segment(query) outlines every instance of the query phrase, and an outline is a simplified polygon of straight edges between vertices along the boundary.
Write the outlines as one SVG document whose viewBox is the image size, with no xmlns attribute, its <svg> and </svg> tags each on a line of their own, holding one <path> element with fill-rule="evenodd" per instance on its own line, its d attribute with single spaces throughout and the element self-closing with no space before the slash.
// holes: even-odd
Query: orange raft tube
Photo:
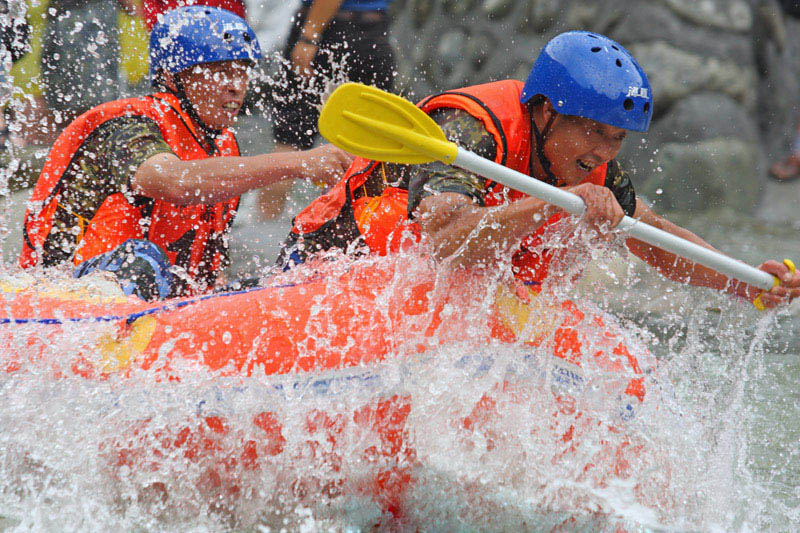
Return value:
<svg viewBox="0 0 800 533">
<path fill-rule="evenodd" d="M 620 376 L 618 425 L 631 418 L 644 398 L 644 373 L 637 360 L 604 317 L 587 313 L 571 302 L 545 303 L 546 298 L 506 288 L 487 291 L 485 279 L 463 275 L 443 280 L 424 258 L 394 256 L 326 262 L 302 267 L 270 279 L 268 287 L 147 304 L 135 298 L 101 296 L 61 289 L 22 287 L 0 281 L 3 303 L 0 319 L 0 369 L 8 373 L 26 372 L 26 368 L 51 368 L 55 376 L 76 375 L 89 379 L 105 379 L 143 372 L 161 382 L 187 380 L 188 374 L 199 369 L 223 378 L 257 376 L 309 378 L 324 389 L 342 372 L 352 371 L 361 380 L 373 365 L 389 365 L 397 358 L 415 357 L 435 347 L 464 342 L 484 349 L 492 344 L 514 343 L 554 354 L 549 372 L 558 413 L 580 418 L 571 396 L 584 384 L 586 365 Z M 377 390 L 366 404 L 344 416 L 309 409 L 301 425 L 315 443 L 321 433 L 334 450 L 348 424 L 374 435 L 359 452 L 375 469 L 352 490 L 371 498 L 384 511 L 402 518 L 404 495 L 413 482 L 415 464 L 419 460 L 406 424 L 414 403 L 407 397 Z M 266 409 L 252 417 L 252 426 L 234 451 L 221 449 L 219 442 L 233 431 L 226 417 L 201 415 L 166 435 L 159 432 L 154 438 L 167 448 L 181 450 L 187 460 L 200 462 L 204 455 L 220 457 L 221 466 L 210 469 L 211 483 L 229 492 L 237 492 L 236 481 L 226 481 L 224 471 L 258 468 L 263 459 L 285 454 L 287 416 Z M 458 423 L 463 431 L 488 433 L 500 397 L 515 387 L 502 379 L 471 407 Z M 127 437 L 116 443 L 115 463 L 121 466 L 136 467 L 141 454 Z M 627 464 L 617 452 L 612 470 L 620 474 Z M 574 424 L 565 424 L 562 438 L 565 442 L 573 438 Z M 66 340 L 70 344 L 69 356 L 60 353 Z M 146 420 L 136 432 L 147 432 Z"/>
</svg>

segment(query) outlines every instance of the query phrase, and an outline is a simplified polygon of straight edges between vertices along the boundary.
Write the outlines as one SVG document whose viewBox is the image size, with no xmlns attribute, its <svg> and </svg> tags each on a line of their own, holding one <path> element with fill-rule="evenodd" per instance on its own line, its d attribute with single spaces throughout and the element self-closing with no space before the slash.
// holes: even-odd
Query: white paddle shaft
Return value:
<svg viewBox="0 0 800 533">
<path fill-rule="evenodd" d="M 728 276 L 767 291 L 774 286 L 774 277 L 768 273 L 722 254 L 696 244 L 627 216 L 625 216 L 617 227 L 619 230 L 626 231 L 632 236 L 650 244 L 696 262 Z M 584 202 L 579 196 L 546 183 L 479 156 L 459 147 L 457 156 L 453 164 L 502 184 L 506 186 L 562 208 L 569 213 L 579 216 L 585 212 Z"/>
</svg>

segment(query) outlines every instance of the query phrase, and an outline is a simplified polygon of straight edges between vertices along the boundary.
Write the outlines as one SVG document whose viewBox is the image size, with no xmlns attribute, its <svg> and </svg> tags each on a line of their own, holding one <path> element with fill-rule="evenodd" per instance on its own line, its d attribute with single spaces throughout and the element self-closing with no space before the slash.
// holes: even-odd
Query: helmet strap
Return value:
<svg viewBox="0 0 800 533">
<path fill-rule="evenodd" d="M 556 117 L 555 113 L 551 114 L 544 128 L 540 131 L 533 117 L 533 105 L 529 105 L 529 112 L 531 119 L 531 132 L 535 138 L 536 142 L 536 153 L 540 164 L 545 174 L 545 182 L 553 186 L 557 185 L 558 180 L 551 170 L 551 163 L 545 154 L 544 149 L 545 143 L 552 127 Z M 533 157 L 529 158 L 529 173 L 533 176 Z"/>
<path fill-rule="evenodd" d="M 178 99 L 182 108 L 198 127 L 206 142 L 210 147 L 210 151 L 205 149 L 209 156 L 213 156 L 218 150 L 215 142 L 216 138 L 220 135 L 221 131 L 210 127 L 199 117 L 192 103 L 186 94 L 184 84 L 177 74 L 173 76 L 174 83 L 177 90 L 176 92 L 171 91 Z"/>
</svg>

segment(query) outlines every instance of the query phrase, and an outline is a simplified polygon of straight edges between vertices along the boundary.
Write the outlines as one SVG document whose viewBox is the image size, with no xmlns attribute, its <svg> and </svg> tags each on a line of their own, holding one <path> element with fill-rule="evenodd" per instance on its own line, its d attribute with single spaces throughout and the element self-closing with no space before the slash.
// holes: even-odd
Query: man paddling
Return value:
<svg viewBox="0 0 800 533">
<path fill-rule="evenodd" d="M 606 37 L 590 32 L 567 32 L 552 39 L 541 52 L 526 82 L 508 80 L 450 91 L 424 99 L 418 106 L 432 117 L 450 140 L 481 156 L 579 195 L 587 207 L 582 221 L 604 237 L 627 215 L 706 248 L 712 247 L 692 233 L 662 218 L 637 197 L 627 174 L 615 159 L 628 130 L 647 131 L 652 115 L 652 93 L 646 75 L 638 63 L 623 47 Z M 542 235 L 566 215 L 559 208 L 458 168 L 435 162 L 411 167 L 357 159 L 341 182 L 298 215 L 280 259 L 284 266 L 304 261 L 310 254 L 336 247 L 346 250 L 362 238 L 373 252 L 386 253 L 400 247 L 403 236 L 421 231 L 430 239 L 435 254 L 456 264 L 490 266 L 511 255 L 515 277 L 535 286 L 546 280 L 554 253 L 542 247 Z M 800 275 L 790 272 L 788 265 L 769 260 L 759 268 L 779 278 L 782 283 L 766 293 L 692 261 L 630 237 L 626 245 L 635 254 L 672 280 L 722 290 L 771 308 L 800 294 Z"/>
<path fill-rule="evenodd" d="M 115 272 L 127 292 L 149 299 L 208 291 L 222 284 L 221 273 L 228 261 L 227 235 L 243 192 L 283 180 L 304 179 L 326 182 L 337 180 L 353 158 L 330 145 L 299 153 L 279 153 L 240 158 L 236 140 L 230 129 L 244 100 L 250 70 L 262 56 L 255 34 L 243 19 L 223 9 L 193 5 L 168 12 L 153 29 L 150 42 L 150 74 L 155 93 L 146 97 L 109 102 L 90 110 L 70 124 L 55 143 L 32 194 L 23 229 L 24 241 L 20 262 L 23 267 L 78 264 L 77 277 L 97 269 Z"/>
</svg>

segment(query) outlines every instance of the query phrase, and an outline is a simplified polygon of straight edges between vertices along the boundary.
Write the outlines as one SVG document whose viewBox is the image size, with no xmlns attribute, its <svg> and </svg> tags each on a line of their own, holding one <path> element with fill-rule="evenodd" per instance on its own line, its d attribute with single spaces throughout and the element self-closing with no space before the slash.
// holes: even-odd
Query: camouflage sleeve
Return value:
<svg viewBox="0 0 800 533">
<path fill-rule="evenodd" d="M 465 195 L 478 205 L 484 205 L 486 179 L 471 172 L 438 162 L 410 167 L 408 171 L 408 183 L 409 197 L 408 212 L 410 217 L 423 198 L 437 193 L 454 192 Z M 485 128 L 481 121 L 464 111 L 455 109 L 443 109 L 432 112 L 431 116 L 441 127 L 446 137 L 460 146 L 490 160 L 495 160 L 497 148 L 495 140 Z"/>
<path fill-rule="evenodd" d="M 626 215 L 633 216 L 636 208 L 636 197 L 633 185 L 630 179 L 628 172 L 622 169 L 616 160 L 613 160 L 608 163 L 605 183 L 605 187 L 610 188 Z"/>
<path fill-rule="evenodd" d="M 125 190 L 130 188 L 131 179 L 140 165 L 149 158 L 160 153 L 174 153 L 163 138 L 157 124 L 153 120 L 142 117 L 125 117 L 117 120 L 109 137 L 108 142 L 103 144 L 105 149 L 101 156 L 120 190 Z"/>
</svg>

